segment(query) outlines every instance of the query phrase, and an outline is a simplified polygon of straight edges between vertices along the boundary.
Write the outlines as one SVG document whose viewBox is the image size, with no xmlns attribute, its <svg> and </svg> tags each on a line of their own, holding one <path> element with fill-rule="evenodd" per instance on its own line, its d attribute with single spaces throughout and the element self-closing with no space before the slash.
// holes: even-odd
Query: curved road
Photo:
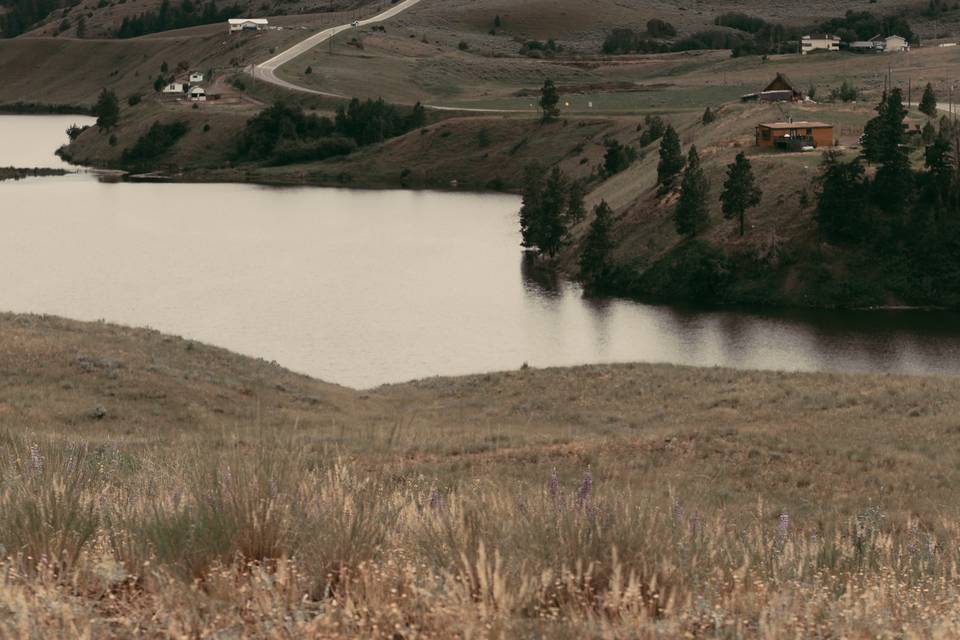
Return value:
<svg viewBox="0 0 960 640">
<path fill-rule="evenodd" d="M 345 98 L 349 97 L 340 94 L 312 89 L 295 84 L 277 77 L 276 70 L 283 65 L 304 54 L 315 47 L 326 42 L 340 33 L 355 28 L 352 23 L 334 27 L 318 32 L 261 64 L 249 66 L 246 70 L 255 78 L 289 90 L 336 98 Z M 423 0 L 406 0 L 371 18 L 358 21 L 357 27 L 360 27 L 385 21 L 420 3 Z M 487 113 L 534 113 L 528 110 L 488 109 L 452 107 L 433 105 L 424 105 L 424 107 L 435 110 Z"/>
</svg>

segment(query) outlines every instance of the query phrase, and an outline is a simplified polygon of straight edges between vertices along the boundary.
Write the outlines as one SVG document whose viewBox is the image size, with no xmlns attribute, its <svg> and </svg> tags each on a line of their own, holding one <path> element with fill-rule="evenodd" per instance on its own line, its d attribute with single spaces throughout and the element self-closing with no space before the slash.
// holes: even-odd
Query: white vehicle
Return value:
<svg viewBox="0 0 960 640">
<path fill-rule="evenodd" d="M 351 26 L 355 28 L 359 27 L 359 22 L 358 20 L 354 20 L 351 24 Z"/>
</svg>

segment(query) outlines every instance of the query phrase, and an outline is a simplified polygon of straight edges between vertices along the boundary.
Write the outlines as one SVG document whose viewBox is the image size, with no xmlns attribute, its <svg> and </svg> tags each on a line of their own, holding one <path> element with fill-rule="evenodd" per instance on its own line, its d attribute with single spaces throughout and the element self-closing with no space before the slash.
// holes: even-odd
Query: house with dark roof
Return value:
<svg viewBox="0 0 960 640">
<path fill-rule="evenodd" d="M 778 72 L 775 77 L 761 92 L 749 94 L 742 96 L 741 100 L 745 102 L 755 101 L 766 102 L 798 102 L 804 100 L 804 93 L 783 74 Z"/>
</svg>

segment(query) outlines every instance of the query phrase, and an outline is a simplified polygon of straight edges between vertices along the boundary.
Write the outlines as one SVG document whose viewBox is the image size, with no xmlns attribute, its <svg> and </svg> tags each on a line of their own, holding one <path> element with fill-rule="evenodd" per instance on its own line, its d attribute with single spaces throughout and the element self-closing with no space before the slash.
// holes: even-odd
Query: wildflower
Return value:
<svg viewBox="0 0 960 640">
<path fill-rule="evenodd" d="M 585 474 L 577 493 L 576 501 L 578 506 L 580 506 L 590 499 L 592 493 L 593 481 L 591 472 L 588 470 Z"/>
<path fill-rule="evenodd" d="M 38 445 L 35 443 L 30 446 L 30 453 L 31 467 L 36 475 L 42 475 L 44 466 L 44 462 Z"/>
<path fill-rule="evenodd" d="M 550 475 L 548 483 L 548 492 L 551 498 L 556 499 L 558 498 L 560 489 L 560 483 L 558 474 L 556 468 L 554 467 Z"/>
<path fill-rule="evenodd" d="M 790 528 L 790 516 L 788 512 L 784 512 L 780 514 L 778 521 L 778 532 L 781 537 L 785 537 L 788 533 Z"/>
</svg>

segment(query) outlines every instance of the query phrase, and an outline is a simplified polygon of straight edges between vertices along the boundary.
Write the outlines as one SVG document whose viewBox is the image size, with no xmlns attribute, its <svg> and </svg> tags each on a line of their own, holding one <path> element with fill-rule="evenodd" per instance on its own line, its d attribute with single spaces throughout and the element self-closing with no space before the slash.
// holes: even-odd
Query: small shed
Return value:
<svg viewBox="0 0 960 640">
<path fill-rule="evenodd" d="M 201 72 L 191 72 L 189 76 L 189 82 L 192 84 L 199 83 L 204 81 L 204 74 Z"/>
<path fill-rule="evenodd" d="M 756 145 L 762 147 L 776 147 L 791 150 L 798 150 L 804 147 L 829 147 L 833 145 L 833 126 L 827 123 L 811 121 L 799 121 L 795 122 L 783 122 L 763 123 L 758 125 L 756 131 Z"/>
<path fill-rule="evenodd" d="M 188 95 L 190 100 L 196 102 L 202 102 L 206 101 L 206 94 L 204 88 L 199 86 L 194 86 L 189 89 Z"/>
<path fill-rule="evenodd" d="M 258 31 L 266 29 L 269 23 L 267 19 L 243 18 L 233 18 L 228 20 L 229 32 L 250 31 Z"/>
</svg>

